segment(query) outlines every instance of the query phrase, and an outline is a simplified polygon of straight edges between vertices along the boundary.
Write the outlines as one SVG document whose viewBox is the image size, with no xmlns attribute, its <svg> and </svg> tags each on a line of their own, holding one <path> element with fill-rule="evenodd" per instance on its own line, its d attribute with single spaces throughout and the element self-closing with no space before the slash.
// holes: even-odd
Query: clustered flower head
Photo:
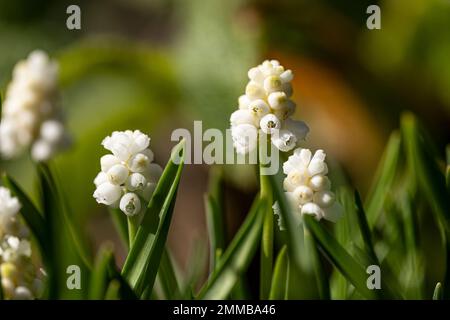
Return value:
<svg viewBox="0 0 450 320">
<path fill-rule="evenodd" d="M 11 196 L 10 190 L 0 186 L 0 265 L 1 285 L 6 299 L 32 299 L 39 297 L 42 285 L 40 280 L 36 275 L 36 270 L 31 259 L 32 250 L 28 237 L 29 232 L 25 225 L 20 221 L 18 213 L 21 207 L 17 198 Z"/>
<path fill-rule="evenodd" d="M 259 131 L 270 136 L 272 144 L 281 151 L 286 152 L 291 150 L 297 146 L 299 142 L 305 138 L 309 130 L 307 126 L 304 122 L 291 119 L 296 107 L 295 103 L 290 99 L 292 95 L 292 87 L 291 82 L 293 78 L 293 74 L 291 70 L 287 70 L 276 60 L 266 60 L 260 65 L 249 70 L 248 75 L 250 80 L 246 87 L 245 94 L 239 97 L 239 109 L 233 113 L 230 118 L 233 142 L 237 152 L 243 154 L 253 151 L 257 144 L 257 132 Z"/>
<path fill-rule="evenodd" d="M 61 111 L 59 104 L 59 95 L 57 82 L 58 78 L 58 66 L 56 62 L 51 60 L 45 52 L 37 50 L 30 53 L 27 59 L 17 63 L 13 71 L 12 80 L 8 86 L 2 108 L 2 118 L 0 124 L 0 152 L 4 158 L 14 158 L 30 147 L 32 158 L 37 161 L 45 161 L 52 157 L 56 152 L 68 143 L 68 138 L 64 128 Z"/>
<path fill-rule="evenodd" d="M 314 215 L 317 220 L 325 219 L 334 222 L 338 220 L 342 214 L 341 206 L 335 200 L 335 195 L 330 189 L 331 185 L 327 176 L 328 168 L 325 162 L 325 153 L 321 150 L 317 150 L 314 155 L 307 149 L 297 148 L 283 165 L 283 172 L 287 175 L 283 183 L 286 196 L 292 205 L 296 214 L 296 218 L 300 218 L 304 214 Z M 274 213 L 279 214 L 278 204 L 274 204 Z M 281 223 L 280 227 L 283 227 L 283 222 L 278 221 Z"/>
<path fill-rule="evenodd" d="M 153 152 L 149 148 L 150 138 L 138 130 L 133 131 L 129 130 L 125 131 L 114 131 L 112 135 L 105 138 L 102 143 L 105 149 L 112 152 L 100 158 L 101 170 L 93 182 L 97 187 L 93 195 L 97 202 L 116 208 L 118 207 L 128 216 L 133 216 L 139 214 L 151 197 L 157 182 L 162 172 L 162 168 L 158 164 L 152 163 L 154 156 Z"/>
</svg>

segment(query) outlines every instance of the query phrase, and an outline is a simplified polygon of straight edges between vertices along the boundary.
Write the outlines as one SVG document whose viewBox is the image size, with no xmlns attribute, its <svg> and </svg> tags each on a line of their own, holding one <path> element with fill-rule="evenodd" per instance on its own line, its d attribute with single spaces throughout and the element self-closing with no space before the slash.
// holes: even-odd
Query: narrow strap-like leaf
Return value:
<svg viewBox="0 0 450 320">
<path fill-rule="evenodd" d="M 435 287 L 433 294 L 433 300 L 442 300 L 443 298 L 443 293 L 442 286 L 440 282 L 438 282 Z"/>
<path fill-rule="evenodd" d="M 318 293 L 321 300 L 330 300 L 330 290 L 329 286 L 328 277 L 324 270 L 324 268 L 320 259 L 315 239 L 307 228 L 305 228 L 304 233 L 305 251 L 305 255 L 307 255 L 312 263 L 312 265 L 314 272 L 315 280 L 317 287 Z"/>
<path fill-rule="evenodd" d="M 303 215 L 304 222 L 315 238 L 318 244 L 329 259 L 340 271 L 355 287 L 364 297 L 371 299 L 378 297 L 375 291 L 368 289 L 366 281 L 368 276 L 365 271 L 339 244 L 321 225 L 319 222 L 309 215 Z"/>
<path fill-rule="evenodd" d="M 408 165 L 415 174 L 417 178 L 417 186 L 424 194 L 431 205 L 432 211 L 439 222 L 440 227 L 445 233 L 446 253 L 448 265 L 450 261 L 450 249 L 448 245 L 450 237 L 450 200 L 450 191 L 446 183 L 445 173 L 440 168 L 437 162 L 437 157 L 433 143 L 414 115 L 410 113 L 407 113 L 402 116 L 401 126 L 406 146 Z M 450 269 L 447 267 L 443 289 L 445 298 L 450 298 Z"/>
<path fill-rule="evenodd" d="M 429 141 L 425 139 L 426 135 L 421 128 L 416 118 L 412 114 L 408 113 L 402 116 L 402 132 L 404 136 L 409 164 L 417 176 L 419 181 L 419 186 L 424 192 L 431 204 L 434 212 L 448 234 L 450 234 L 450 201 L 448 201 L 450 195 L 446 186 L 445 177 L 439 168 L 433 150 L 433 146 L 427 144 Z"/>
<path fill-rule="evenodd" d="M 114 264 L 114 259 L 112 247 L 109 245 L 105 245 L 101 247 L 97 256 L 97 260 L 92 273 L 90 281 L 89 292 L 89 296 L 88 294 L 90 300 L 99 300 L 104 298 L 110 282 L 111 278 L 110 270 L 111 264 Z"/>
<path fill-rule="evenodd" d="M 174 149 L 170 160 L 166 166 L 157 185 L 144 216 L 122 270 L 123 276 L 127 279 L 137 296 L 141 296 L 147 286 L 152 289 L 159 266 L 162 253 L 164 249 L 170 224 L 179 182 L 184 161 L 184 149 L 185 143 L 183 139 Z M 176 155 L 180 156 L 179 161 L 173 161 Z"/>
<path fill-rule="evenodd" d="M 160 266 L 158 271 L 158 275 L 160 279 L 163 292 L 166 299 L 179 299 L 181 294 L 180 292 L 180 288 L 177 277 L 175 269 L 173 265 L 172 259 L 167 247 L 163 252 L 161 259 Z"/>
<path fill-rule="evenodd" d="M 120 300 L 120 290 L 121 286 L 119 281 L 115 279 L 114 279 L 109 283 L 105 296 L 105 300 Z"/>
<path fill-rule="evenodd" d="M 355 190 L 354 198 L 355 198 L 356 211 L 358 220 L 359 227 L 362 237 L 364 243 L 364 247 L 368 255 L 374 263 L 379 264 L 378 259 L 375 252 L 373 244 L 372 235 L 370 229 L 361 199 L 359 194 L 357 190 Z"/>
<path fill-rule="evenodd" d="M 92 260 L 91 251 L 86 241 L 82 236 L 82 231 L 80 227 L 76 226 L 72 218 L 72 214 L 69 213 L 70 209 L 65 198 L 65 194 L 60 182 L 58 181 L 56 176 L 52 172 L 50 168 L 47 164 L 41 163 L 38 166 L 38 172 L 41 179 L 41 184 L 45 190 L 43 190 L 43 198 L 53 202 L 53 208 L 47 212 L 44 211 L 44 215 L 46 215 L 47 221 L 51 225 L 61 220 L 67 227 L 70 234 L 70 238 L 72 241 L 78 255 L 88 269 L 92 269 L 93 265 Z M 53 218 L 50 214 L 54 214 Z"/>
<path fill-rule="evenodd" d="M 215 269 L 216 263 L 217 252 L 223 249 L 224 243 L 224 237 L 223 226 L 221 223 L 222 219 L 221 214 L 219 207 L 215 199 L 210 195 L 205 195 L 204 198 L 206 218 L 207 227 L 210 244 L 209 243 L 210 251 L 210 273 Z"/>
<path fill-rule="evenodd" d="M 285 299 L 286 295 L 287 285 L 288 259 L 287 248 L 286 244 L 280 251 L 276 260 L 273 274 L 272 285 L 269 297 L 269 299 L 274 300 L 280 300 Z"/>
<path fill-rule="evenodd" d="M 390 137 L 379 165 L 375 174 L 375 178 L 367 199 L 367 221 L 372 228 L 378 219 L 388 194 L 389 193 L 385 191 L 390 189 L 395 179 L 399 165 L 399 162 L 401 154 L 401 137 L 398 131 L 394 131 Z"/>
<path fill-rule="evenodd" d="M 266 204 L 263 199 L 257 198 L 254 203 L 247 217 L 223 255 L 220 260 L 217 268 L 210 277 L 210 279 L 200 292 L 198 298 L 201 299 L 211 299 L 215 300 L 224 299 L 228 297 L 235 285 L 238 279 L 246 269 L 250 263 L 255 253 L 261 234 L 264 215 L 264 211 Z"/>
</svg>

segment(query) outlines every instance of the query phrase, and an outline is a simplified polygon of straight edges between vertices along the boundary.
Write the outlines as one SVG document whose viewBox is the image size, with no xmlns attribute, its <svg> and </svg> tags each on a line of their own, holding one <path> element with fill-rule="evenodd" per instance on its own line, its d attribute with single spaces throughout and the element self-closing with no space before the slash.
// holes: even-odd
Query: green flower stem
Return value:
<svg viewBox="0 0 450 320">
<path fill-rule="evenodd" d="M 139 227 L 139 215 L 134 215 L 136 216 L 129 216 L 127 217 L 128 227 L 128 232 L 129 248 L 131 249 L 133 243 L 138 229 Z"/>
<path fill-rule="evenodd" d="M 260 276 L 260 299 L 268 299 L 270 294 L 271 286 L 273 262 L 273 239 L 274 235 L 273 224 L 273 214 L 271 204 L 273 203 L 273 197 L 269 177 L 270 176 L 261 174 L 264 165 L 259 160 L 260 170 L 260 195 L 261 199 L 266 199 L 266 203 L 270 205 L 267 205 L 264 217 L 263 228 L 261 242 L 261 252 L 260 261 L 261 265 Z M 270 139 L 267 145 L 270 146 Z M 259 158 L 261 158 L 261 154 Z"/>
<path fill-rule="evenodd" d="M 311 262 L 311 267 L 313 268 L 313 272 L 315 276 L 317 288 L 320 299 L 325 300 L 330 300 L 330 293 L 328 280 L 327 276 L 324 271 L 320 258 L 316 242 L 311 233 L 303 223 L 304 231 L 304 237 L 305 249 L 308 255 Z"/>
</svg>

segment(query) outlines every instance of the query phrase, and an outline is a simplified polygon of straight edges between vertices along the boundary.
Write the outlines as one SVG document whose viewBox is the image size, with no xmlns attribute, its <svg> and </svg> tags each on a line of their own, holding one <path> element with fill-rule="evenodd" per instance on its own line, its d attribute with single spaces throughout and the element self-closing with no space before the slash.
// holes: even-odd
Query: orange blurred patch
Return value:
<svg viewBox="0 0 450 320">
<path fill-rule="evenodd" d="M 295 118 L 305 120 L 309 125 L 311 130 L 308 138 L 307 145 L 314 148 L 322 148 L 333 157 L 337 159 L 346 168 L 358 188 L 365 190 L 370 183 L 374 171 L 382 153 L 385 138 L 382 130 L 373 119 L 368 107 L 337 72 L 318 62 L 304 57 L 296 57 L 284 54 L 276 53 L 272 54 L 287 68 L 291 68 L 295 75 L 293 82 L 294 95 L 293 99 L 298 105 Z"/>
</svg>

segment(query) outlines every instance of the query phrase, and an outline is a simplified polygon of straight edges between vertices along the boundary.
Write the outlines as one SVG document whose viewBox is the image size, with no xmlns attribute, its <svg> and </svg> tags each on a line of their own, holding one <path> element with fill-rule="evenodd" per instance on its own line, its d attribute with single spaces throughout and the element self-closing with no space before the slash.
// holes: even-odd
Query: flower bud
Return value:
<svg viewBox="0 0 450 320">
<path fill-rule="evenodd" d="M 245 95 L 241 95 L 238 100 L 239 109 L 244 110 L 248 109 L 249 105 L 251 101 L 248 96 L 244 94 Z"/>
<path fill-rule="evenodd" d="M 43 122 L 40 129 L 40 134 L 43 139 L 51 143 L 57 144 L 62 138 L 64 134 L 64 127 L 61 122 L 54 120 L 48 120 L 44 122 Z"/>
<path fill-rule="evenodd" d="M 310 180 L 309 186 L 315 191 L 320 191 L 325 189 L 329 189 L 330 185 L 330 181 L 329 180 L 326 176 L 320 175 L 314 175 Z"/>
<path fill-rule="evenodd" d="M 319 174 L 323 174 L 322 175 L 326 174 L 327 169 L 326 165 L 323 161 L 319 160 L 312 160 L 309 165 L 308 168 L 309 171 L 311 176 Z"/>
<path fill-rule="evenodd" d="M 301 209 L 301 214 L 307 214 L 314 215 L 317 220 L 320 220 L 323 216 L 323 210 L 316 204 L 312 202 L 311 202 L 304 204 Z"/>
<path fill-rule="evenodd" d="M 296 200 L 301 204 L 304 204 L 311 201 L 313 198 L 313 190 L 310 188 L 306 186 L 299 186 L 293 191 L 293 195 Z"/>
<path fill-rule="evenodd" d="M 147 181 L 146 179 L 142 174 L 138 173 L 132 173 L 128 178 L 126 184 L 127 189 L 131 191 L 140 190 L 144 189 L 145 185 L 146 187 Z"/>
<path fill-rule="evenodd" d="M 97 187 L 102 184 L 108 181 L 108 177 L 106 173 L 102 171 L 100 172 L 99 172 L 94 180 L 94 183 Z"/>
<path fill-rule="evenodd" d="M 268 97 L 268 101 L 271 108 L 275 110 L 281 109 L 286 103 L 288 101 L 287 97 L 285 93 L 281 91 L 275 91 L 277 92 L 270 93 Z"/>
<path fill-rule="evenodd" d="M 264 88 L 262 87 L 257 83 L 253 81 L 251 81 L 247 84 L 246 89 L 246 95 L 251 99 L 255 99 L 264 98 L 265 94 Z"/>
<path fill-rule="evenodd" d="M 271 93 L 276 91 L 280 91 L 282 88 L 283 83 L 279 77 L 274 75 L 272 75 L 265 78 L 263 86 L 267 93 Z"/>
<path fill-rule="evenodd" d="M 291 192 L 295 190 L 298 186 L 303 185 L 305 184 L 308 178 L 308 174 L 304 171 L 300 171 L 301 169 L 300 167 L 299 170 L 294 170 L 290 171 L 285 179 L 283 184 L 285 190 Z"/>
<path fill-rule="evenodd" d="M 258 82 L 262 82 L 264 79 L 264 75 L 258 67 L 252 67 L 248 72 L 248 78 L 253 81 Z"/>
<path fill-rule="evenodd" d="M 127 168 L 123 165 L 121 164 L 117 164 L 115 165 L 114 165 L 108 170 L 107 175 L 109 182 L 116 185 L 121 185 L 125 183 L 127 179 L 129 172 Z"/>
<path fill-rule="evenodd" d="M 150 161 L 149 157 L 142 153 L 138 153 L 132 157 L 129 162 L 129 166 L 131 171 L 136 172 L 141 172 L 145 171 L 145 170 L 150 162 Z"/>
<path fill-rule="evenodd" d="M 231 133 L 233 141 L 234 147 L 236 148 L 236 152 L 240 154 L 246 154 L 254 150 L 257 146 L 258 137 L 257 136 L 257 130 L 255 126 L 248 124 L 242 124 L 231 128 Z"/>
<path fill-rule="evenodd" d="M 141 203 L 139 197 L 134 193 L 127 193 L 121 198 L 119 208 L 128 216 L 133 216 L 139 213 L 141 209 Z"/>
<path fill-rule="evenodd" d="M 287 152 L 293 149 L 296 145 L 297 141 L 297 137 L 291 132 L 283 129 L 278 132 L 278 134 L 275 133 L 272 137 L 272 142 L 280 151 Z"/>
<path fill-rule="evenodd" d="M 121 187 L 117 185 L 115 185 L 109 182 L 106 182 L 98 186 L 93 195 L 93 196 L 99 204 L 100 203 L 107 205 L 111 205 L 116 202 L 120 198 L 122 191 Z"/>
<path fill-rule="evenodd" d="M 316 203 L 321 207 L 326 208 L 332 205 L 335 201 L 335 197 L 334 193 L 330 191 L 325 190 L 323 191 L 319 191 L 314 194 L 314 202 Z"/>
<path fill-rule="evenodd" d="M 272 134 L 275 130 L 279 130 L 281 126 L 280 120 L 274 115 L 272 114 L 267 114 L 261 119 L 260 123 L 260 127 L 263 132 L 267 134 Z"/>
<path fill-rule="evenodd" d="M 270 110 L 269 107 L 265 101 L 261 99 L 259 99 L 252 101 L 249 105 L 249 109 L 251 113 L 252 113 L 254 117 L 261 118 L 267 114 L 268 114 Z"/>
<path fill-rule="evenodd" d="M 32 158 L 36 161 L 45 161 L 49 159 L 52 155 L 54 151 L 54 146 L 53 148 L 52 144 L 45 140 L 40 139 L 42 140 L 37 140 L 33 145 L 31 150 L 31 154 Z"/>
<path fill-rule="evenodd" d="M 122 162 L 118 158 L 111 154 L 109 154 L 102 156 L 100 159 L 101 166 L 101 170 L 106 173 L 111 167 Z"/>
<path fill-rule="evenodd" d="M 252 114 L 250 110 L 245 110 L 239 109 L 231 114 L 230 118 L 230 122 L 232 126 L 237 126 L 243 124 L 251 124 L 251 125 L 255 124 L 255 118 L 253 114 Z"/>
<path fill-rule="evenodd" d="M 293 74 L 291 70 L 288 70 L 284 71 L 284 72 L 280 74 L 280 78 L 283 83 L 287 83 L 292 81 L 293 79 Z"/>
</svg>

